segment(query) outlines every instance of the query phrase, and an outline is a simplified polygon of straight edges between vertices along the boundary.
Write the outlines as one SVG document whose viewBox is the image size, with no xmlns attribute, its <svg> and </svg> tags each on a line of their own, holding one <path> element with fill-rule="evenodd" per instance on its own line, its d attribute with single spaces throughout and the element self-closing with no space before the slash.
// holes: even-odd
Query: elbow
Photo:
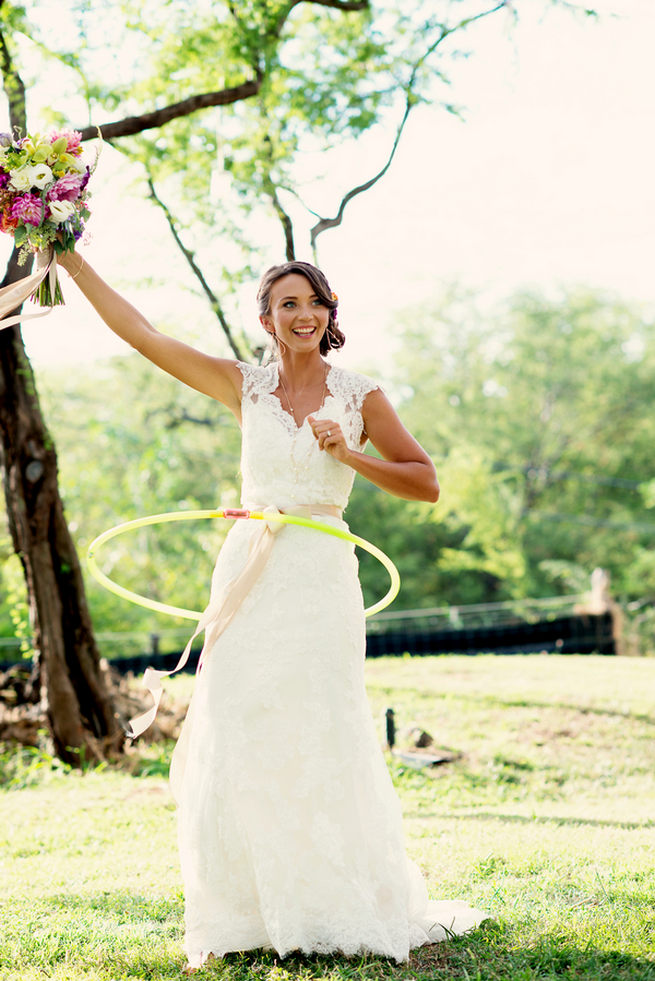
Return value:
<svg viewBox="0 0 655 981">
<path fill-rule="evenodd" d="M 415 495 L 416 499 L 430 503 L 435 503 L 439 500 L 440 494 L 440 486 L 434 469 L 428 478 L 422 480 Z"/>
<path fill-rule="evenodd" d="M 438 502 L 440 495 L 440 487 L 435 467 L 430 460 L 430 471 L 429 478 L 427 482 L 425 500 L 430 503 L 434 503 Z"/>
</svg>

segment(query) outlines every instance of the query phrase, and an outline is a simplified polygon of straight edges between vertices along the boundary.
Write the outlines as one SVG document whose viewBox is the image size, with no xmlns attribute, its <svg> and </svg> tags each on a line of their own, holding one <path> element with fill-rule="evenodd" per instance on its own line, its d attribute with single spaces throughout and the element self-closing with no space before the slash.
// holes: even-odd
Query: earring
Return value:
<svg viewBox="0 0 655 981">
<path fill-rule="evenodd" d="M 276 334 L 274 329 L 265 328 L 266 332 L 268 333 L 271 340 L 271 345 L 274 353 L 282 355 L 286 352 L 286 347 Z"/>
<path fill-rule="evenodd" d="M 337 326 L 337 322 L 336 317 L 334 319 L 330 318 L 326 332 L 327 334 L 329 348 L 332 349 L 339 347 L 335 335 L 334 330 Z"/>
</svg>

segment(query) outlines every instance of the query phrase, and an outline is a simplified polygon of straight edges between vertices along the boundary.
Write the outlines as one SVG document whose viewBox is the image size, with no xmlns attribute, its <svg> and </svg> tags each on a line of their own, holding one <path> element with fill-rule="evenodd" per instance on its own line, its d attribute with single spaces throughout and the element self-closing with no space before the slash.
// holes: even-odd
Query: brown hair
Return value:
<svg viewBox="0 0 655 981">
<path fill-rule="evenodd" d="M 321 270 L 309 263 L 297 260 L 293 260 L 270 268 L 265 272 L 260 282 L 257 295 L 260 316 L 265 316 L 269 314 L 270 308 L 271 289 L 275 282 L 288 274 L 298 274 L 303 276 L 308 280 L 320 302 L 328 308 L 329 316 L 327 329 L 320 342 L 320 355 L 325 355 L 332 349 L 340 349 L 345 343 L 346 337 L 338 327 L 337 314 L 338 300 L 332 292 L 326 277 Z"/>
</svg>

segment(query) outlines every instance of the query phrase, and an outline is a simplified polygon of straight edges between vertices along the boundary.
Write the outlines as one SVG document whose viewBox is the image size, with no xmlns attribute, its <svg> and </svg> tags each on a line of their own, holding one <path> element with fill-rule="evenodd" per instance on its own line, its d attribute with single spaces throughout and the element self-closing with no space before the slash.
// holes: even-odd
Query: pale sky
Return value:
<svg viewBox="0 0 655 981">
<path fill-rule="evenodd" d="M 393 334 L 394 312 L 435 298 L 444 284 L 455 281 L 479 291 L 489 303 L 527 285 L 551 294 L 566 285 L 585 284 L 655 307 L 655 180 L 655 73 L 651 51 L 655 28 L 654 0 L 601 0 L 596 9 L 622 11 L 618 20 L 605 16 L 600 24 L 553 10 L 542 21 L 526 20 L 509 41 L 501 35 L 500 20 L 478 25 L 471 34 L 472 58 L 458 67 L 451 95 L 467 109 L 465 123 L 436 108 L 421 109 L 411 120 L 392 169 L 376 187 L 353 203 L 342 228 L 323 235 L 319 258 L 340 298 L 341 322 L 349 340 L 338 362 L 349 367 L 365 366 Z M 154 320 L 198 319 L 205 349 L 225 353 L 216 330 L 201 301 L 191 298 L 185 289 L 191 282 L 161 220 L 129 190 L 131 176 L 112 150 L 106 150 L 93 180 L 92 241 L 83 253 Z M 23 328 L 29 355 L 35 366 L 82 361 L 124 350 L 81 301 L 62 273 L 67 308 Z M 385 157 L 383 139 L 366 142 L 368 160 L 360 151 L 338 154 L 331 169 L 335 180 L 321 189 L 321 199 L 332 212 L 354 176 L 366 178 Z M 139 276 L 158 275 L 171 281 L 166 289 L 138 289 Z M 241 313 L 245 322 L 256 324 L 255 302 L 244 295 Z M 265 266 L 284 258 L 272 251 Z"/>
</svg>

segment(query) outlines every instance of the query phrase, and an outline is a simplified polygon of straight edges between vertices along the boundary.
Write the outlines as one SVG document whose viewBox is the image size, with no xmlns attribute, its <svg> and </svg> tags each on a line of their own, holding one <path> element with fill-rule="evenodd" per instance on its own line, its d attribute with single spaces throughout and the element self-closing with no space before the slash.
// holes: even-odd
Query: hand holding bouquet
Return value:
<svg viewBox="0 0 655 981">
<path fill-rule="evenodd" d="M 48 263 L 37 263 L 41 270 L 25 280 L 25 288 L 31 285 L 29 293 L 17 300 L 16 284 L 5 289 L 14 291 L 5 297 L 0 294 L 0 318 L 31 294 L 41 305 L 50 307 L 64 302 L 56 275 L 56 265 L 53 261 L 54 252 L 72 251 L 82 234 L 89 215 L 87 185 L 93 169 L 82 160 L 81 134 L 75 131 L 60 131 L 44 136 L 37 134 L 14 138 L 9 134 L 0 134 L 0 231 L 13 235 L 15 244 L 20 250 L 20 261 L 24 261 L 30 253 L 48 252 Z"/>
</svg>

